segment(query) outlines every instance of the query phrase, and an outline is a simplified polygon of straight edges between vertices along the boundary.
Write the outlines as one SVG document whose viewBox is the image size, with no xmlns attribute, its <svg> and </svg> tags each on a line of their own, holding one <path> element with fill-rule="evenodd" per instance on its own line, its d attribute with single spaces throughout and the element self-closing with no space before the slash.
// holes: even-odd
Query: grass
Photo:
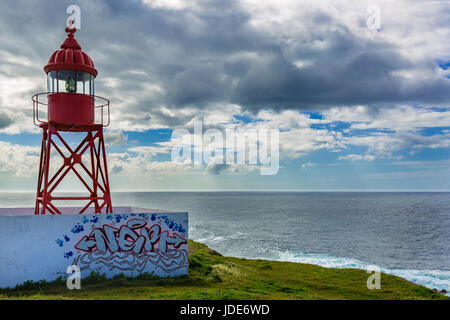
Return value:
<svg viewBox="0 0 450 320">
<path fill-rule="evenodd" d="M 205 245 L 189 240 L 189 275 L 171 278 L 160 278 L 147 274 L 143 274 L 135 278 L 128 278 L 122 275 L 109 279 L 96 273 L 81 281 L 82 290 L 68 290 L 63 279 L 50 282 L 28 282 L 13 289 L 0 289 L 0 299 L 450 299 L 450 298 L 424 287 L 395 276 L 385 274 L 381 274 L 381 289 L 369 290 L 365 284 L 369 275 L 365 270 L 349 269 L 330 269 L 312 265 L 287 262 L 243 259 L 232 257 L 225 257 Z"/>
</svg>

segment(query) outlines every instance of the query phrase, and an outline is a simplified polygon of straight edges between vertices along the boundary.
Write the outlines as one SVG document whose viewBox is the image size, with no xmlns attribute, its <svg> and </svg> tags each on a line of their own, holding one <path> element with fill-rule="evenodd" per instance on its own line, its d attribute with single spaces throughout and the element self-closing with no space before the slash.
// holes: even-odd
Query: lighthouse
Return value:
<svg viewBox="0 0 450 320">
<path fill-rule="evenodd" d="M 34 124 L 42 129 L 42 138 L 35 207 L 34 214 L 60 214 L 65 212 L 60 206 L 61 201 L 82 201 L 84 205 L 79 208 L 79 213 L 83 213 L 90 207 L 94 208 L 95 213 L 112 213 L 112 209 L 103 130 L 110 122 L 109 100 L 95 95 L 95 80 L 98 73 L 91 58 L 84 52 L 74 36 L 77 28 L 66 27 L 67 37 L 58 50 L 54 51 L 44 69 L 47 76 L 47 92 L 35 94 L 32 98 L 33 104 L 33 118 Z M 78 196 L 59 196 L 55 191 L 69 173 L 73 173 L 80 181 L 84 188 L 84 195 Z M 66 138 L 72 133 L 79 133 L 72 138 L 80 137 L 80 132 L 83 138 L 74 147 Z"/>
<path fill-rule="evenodd" d="M 95 82 L 98 73 L 91 58 L 84 52 L 74 37 L 76 30 L 70 26 L 65 29 L 67 37 L 58 50 L 54 51 L 44 68 L 47 78 L 47 91 L 33 95 L 33 120 L 35 125 L 42 129 L 42 138 L 35 207 L 0 208 L 0 288 L 13 287 L 29 281 L 53 281 L 77 267 L 83 279 L 95 271 L 109 278 L 119 275 L 134 277 L 140 274 L 151 274 L 162 277 L 170 277 L 188 274 L 188 213 L 184 211 L 171 212 L 166 210 L 149 209 L 129 206 L 112 207 L 105 149 L 103 130 L 110 123 L 109 101 L 96 95 Z M 84 193 L 69 195 L 64 188 L 67 182 L 73 185 L 72 177 L 81 182 Z"/>
</svg>

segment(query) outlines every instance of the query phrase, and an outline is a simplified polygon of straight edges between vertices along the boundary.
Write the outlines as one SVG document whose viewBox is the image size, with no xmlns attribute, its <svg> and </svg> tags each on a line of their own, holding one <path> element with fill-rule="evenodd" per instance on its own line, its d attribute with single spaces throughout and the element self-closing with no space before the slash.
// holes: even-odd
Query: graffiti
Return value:
<svg viewBox="0 0 450 320">
<path fill-rule="evenodd" d="M 143 219 L 137 218 L 133 218 L 119 228 L 106 224 L 99 228 L 94 228 L 91 232 L 89 236 L 83 236 L 75 246 L 76 249 L 86 252 L 96 250 L 102 253 L 109 251 L 113 253 L 118 251 L 140 253 L 143 251 L 150 252 L 159 251 L 165 254 L 169 249 L 169 245 L 177 249 L 183 244 L 187 243 L 186 239 L 174 232 L 171 236 L 168 230 L 162 231 L 161 226 L 157 224 L 147 227 L 147 222 Z"/>
<path fill-rule="evenodd" d="M 80 224 L 78 224 L 74 226 L 71 230 L 71 232 L 75 234 L 75 233 L 79 233 L 83 231 L 84 231 L 84 227 Z"/>
<path fill-rule="evenodd" d="M 60 239 L 57 239 L 55 240 L 58 245 L 58 246 L 63 247 L 64 245 L 64 241 Z M 66 242 L 69 242 L 70 240 L 70 238 L 66 235 L 63 236 L 63 237 Z"/>
<path fill-rule="evenodd" d="M 74 246 L 75 251 L 72 264 L 79 266 L 80 270 L 91 269 L 102 269 L 122 271 L 134 271 L 141 272 L 159 269 L 168 274 L 183 268 L 187 269 L 188 261 L 188 250 L 182 245 L 187 245 L 187 240 L 176 231 L 186 232 L 184 228 L 170 219 L 166 216 L 142 215 L 138 218 L 133 215 L 113 215 L 105 217 L 109 222 L 100 226 L 93 224 L 88 235 L 83 235 Z M 82 224 L 96 223 L 97 219 L 93 220 L 84 218 Z M 82 226 L 78 223 L 71 231 L 81 232 Z M 66 252 L 63 256 L 68 259 L 73 255 Z"/>
<path fill-rule="evenodd" d="M 179 269 L 187 268 L 188 260 L 188 252 L 185 248 L 164 253 L 158 251 L 148 253 L 136 254 L 133 252 L 112 252 L 101 253 L 96 251 L 80 254 L 74 259 L 73 264 L 79 266 L 81 270 L 90 269 L 94 269 L 97 267 L 106 267 L 109 272 L 115 269 L 121 271 L 131 271 L 144 272 L 144 271 L 160 269 L 168 274 Z"/>
</svg>

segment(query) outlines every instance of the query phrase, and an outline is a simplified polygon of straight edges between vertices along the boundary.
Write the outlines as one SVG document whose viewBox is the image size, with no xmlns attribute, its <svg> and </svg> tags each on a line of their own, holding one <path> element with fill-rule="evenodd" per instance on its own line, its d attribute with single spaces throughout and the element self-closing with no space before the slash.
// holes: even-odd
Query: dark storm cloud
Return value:
<svg viewBox="0 0 450 320">
<path fill-rule="evenodd" d="M 420 103 L 446 103 L 450 101 L 449 79 L 442 77 L 424 80 L 416 78 L 408 79 L 397 76 L 392 72 L 417 68 L 394 45 L 357 36 L 326 13 L 318 10 L 303 22 L 312 26 L 310 33 L 292 36 L 277 36 L 258 29 L 249 23 L 250 16 L 237 1 L 204 1 L 198 9 L 168 10 L 151 8 L 139 1 L 24 1 L 17 0 L 2 2 L 0 13 L 0 37 L 3 50 L 28 57 L 39 66 L 43 66 L 52 52 L 59 47 L 64 38 L 63 26 L 67 17 L 65 10 L 69 4 L 79 4 L 82 11 L 82 28 L 75 36 L 93 59 L 99 70 L 97 93 L 112 97 L 113 103 L 122 102 L 123 107 L 115 113 L 141 123 L 157 120 L 168 125 L 176 125 L 189 120 L 187 116 L 173 117 L 160 112 L 160 106 L 171 108 L 193 107 L 204 108 L 222 103 L 235 103 L 250 111 L 257 111 L 263 108 L 308 110 L 333 106 L 365 104 L 373 106 L 411 102 Z M 121 79 L 118 87 L 107 86 L 102 80 L 109 77 Z M 309 60 L 314 63 L 299 68 L 294 64 L 298 61 Z M 146 87 L 148 82 L 162 89 L 153 93 Z M 426 70 L 433 70 L 432 62 L 423 62 Z"/>
<path fill-rule="evenodd" d="M 267 61 L 256 61 L 246 74 L 241 77 L 233 93 L 232 101 L 252 109 L 257 109 L 262 106 L 269 106 L 276 109 L 290 108 L 309 109 L 320 107 L 343 105 L 370 104 L 395 102 L 418 101 L 423 100 L 423 95 L 412 87 L 405 91 L 403 87 L 405 83 L 398 77 L 394 76 L 390 73 L 412 67 L 406 58 L 402 57 L 392 49 L 383 47 L 381 50 L 374 45 L 373 48 L 364 52 L 348 48 L 335 48 L 332 55 L 327 57 L 319 57 L 313 66 L 307 66 L 299 69 L 280 52 L 271 56 Z M 444 85 L 449 84 L 445 78 L 435 83 L 427 84 L 423 91 L 427 92 L 430 88 L 437 87 L 441 90 Z M 434 102 L 440 100 L 443 96 L 433 96 L 428 98 L 436 98 Z"/>
<path fill-rule="evenodd" d="M 124 170 L 122 166 L 118 165 L 113 165 L 110 171 L 112 175 L 113 174 L 118 174 Z"/>
<path fill-rule="evenodd" d="M 0 129 L 2 129 L 6 128 L 11 125 L 14 121 L 14 118 L 12 117 L 8 114 L 0 110 Z"/>
<path fill-rule="evenodd" d="M 207 165 L 205 172 L 212 175 L 218 175 L 223 171 L 229 168 L 229 165 L 216 163 L 215 164 L 214 162 Z"/>
<path fill-rule="evenodd" d="M 231 81 L 230 77 L 223 73 L 223 68 L 213 63 L 206 63 L 203 65 L 195 66 L 176 74 L 173 79 L 168 96 L 168 102 L 172 105 L 186 105 L 207 106 L 208 102 L 225 101 L 229 98 L 232 91 Z"/>
</svg>

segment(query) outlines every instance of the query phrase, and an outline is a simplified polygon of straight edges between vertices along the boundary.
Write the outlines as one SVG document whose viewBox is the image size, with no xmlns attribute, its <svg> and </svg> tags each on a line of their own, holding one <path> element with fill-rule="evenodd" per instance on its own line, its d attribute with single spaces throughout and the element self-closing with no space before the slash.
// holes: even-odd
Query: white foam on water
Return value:
<svg viewBox="0 0 450 320">
<path fill-rule="evenodd" d="M 205 233 L 201 235 L 197 238 L 192 238 L 196 241 L 207 244 L 214 245 L 215 243 L 219 243 L 223 242 L 227 240 L 238 240 L 244 237 L 245 235 L 244 233 L 240 232 L 236 232 L 226 236 L 218 236 L 211 232 L 207 233 Z"/>
<path fill-rule="evenodd" d="M 443 290 L 444 289 L 448 292 L 447 295 L 450 295 L 450 270 L 425 270 L 403 269 L 392 269 L 379 266 L 356 259 L 352 258 L 340 257 L 324 254 L 300 253 L 293 253 L 289 251 L 279 252 L 277 260 L 310 264 L 330 268 L 353 268 L 367 270 L 374 270 L 374 266 L 378 268 L 382 272 L 393 275 L 398 276 L 414 283 L 422 285 L 431 289 Z"/>
</svg>

